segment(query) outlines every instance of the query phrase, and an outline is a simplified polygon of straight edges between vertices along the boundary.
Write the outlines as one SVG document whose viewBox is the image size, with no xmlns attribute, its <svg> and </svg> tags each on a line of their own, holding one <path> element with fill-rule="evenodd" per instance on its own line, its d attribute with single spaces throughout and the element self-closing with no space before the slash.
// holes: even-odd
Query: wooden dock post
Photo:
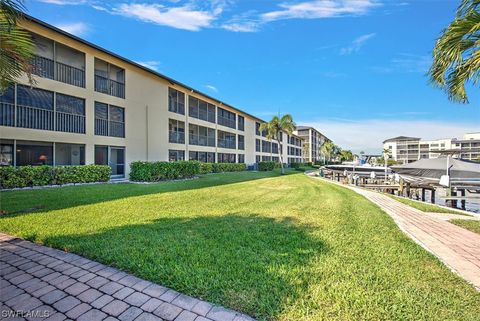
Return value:
<svg viewBox="0 0 480 321">
<path fill-rule="evenodd" d="M 426 191 L 425 193 L 425 188 L 421 188 L 421 199 L 424 203 L 425 201 L 425 197 Z"/>
<path fill-rule="evenodd" d="M 461 189 L 460 191 L 460 195 L 462 196 L 461 204 L 461 208 L 462 210 L 466 210 L 466 201 L 465 197 L 466 195 L 466 191 L 465 189 Z"/>
<path fill-rule="evenodd" d="M 434 204 L 435 202 L 435 189 L 431 189 L 431 203 Z"/>
</svg>

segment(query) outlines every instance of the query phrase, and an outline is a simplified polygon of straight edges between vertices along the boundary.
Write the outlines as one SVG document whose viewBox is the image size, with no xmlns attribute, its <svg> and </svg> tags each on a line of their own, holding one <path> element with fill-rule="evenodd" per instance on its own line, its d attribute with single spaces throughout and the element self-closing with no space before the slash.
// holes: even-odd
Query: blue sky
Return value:
<svg viewBox="0 0 480 321">
<path fill-rule="evenodd" d="M 313 125 L 344 148 L 372 152 L 380 150 L 383 139 L 398 135 L 411 135 L 426 138 L 443 138 L 460 136 L 465 132 L 480 131 L 480 94 L 477 88 L 469 87 L 470 105 L 450 103 L 444 93 L 428 84 L 425 74 L 431 62 L 431 54 L 436 38 L 454 16 L 459 0 L 297 0 L 275 1 L 214 0 L 118 1 L 76 0 L 27 0 L 28 13 L 45 21 L 130 59 L 141 63 L 217 98 L 265 119 L 279 113 L 291 113 L 298 124 Z"/>
</svg>

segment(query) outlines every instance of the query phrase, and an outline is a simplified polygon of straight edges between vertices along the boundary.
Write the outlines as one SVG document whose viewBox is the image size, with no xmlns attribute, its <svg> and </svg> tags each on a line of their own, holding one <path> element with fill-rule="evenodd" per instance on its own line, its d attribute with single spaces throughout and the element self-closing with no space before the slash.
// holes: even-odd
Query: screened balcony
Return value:
<svg viewBox="0 0 480 321">
<path fill-rule="evenodd" d="M 55 42 L 52 40 L 36 35 L 31 35 L 35 45 L 35 54 L 31 61 L 33 68 L 33 74 L 40 76 L 40 77 L 52 79 L 65 83 L 80 87 L 85 87 L 85 54 L 74 49 Z"/>
<path fill-rule="evenodd" d="M 95 102 L 95 135 L 115 137 L 125 138 L 125 113 L 124 108 L 106 104 L 98 102 Z"/>
<path fill-rule="evenodd" d="M 95 91 L 103 93 L 121 98 L 125 98 L 125 70 L 112 64 L 96 58 L 95 61 Z"/>
<path fill-rule="evenodd" d="M 184 122 L 173 119 L 169 119 L 169 142 L 171 143 L 184 144 L 185 142 L 185 124 Z"/>
<path fill-rule="evenodd" d="M 6 126 L 75 133 L 85 133 L 85 100 L 80 98 L 56 93 L 53 92 L 21 85 L 17 85 L 7 89 L 0 97 L 0 125 Z M 17 99 L 15 103 L 15 91 Z"/>
</svg>

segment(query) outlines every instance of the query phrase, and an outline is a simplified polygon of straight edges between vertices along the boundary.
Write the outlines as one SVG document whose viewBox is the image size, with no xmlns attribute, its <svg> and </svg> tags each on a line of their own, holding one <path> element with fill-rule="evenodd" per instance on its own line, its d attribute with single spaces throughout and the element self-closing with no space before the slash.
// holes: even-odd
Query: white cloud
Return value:
<svg viewBox="0 0 480 321">
<path fill-rule="evenodd" d="M 76 36 L 82 36 L 86 34 L 89 30 L 89 29 L 88 25 L 82 22 L 71 22 L 73 23 L 57 24 L 56 27 Z"/>
<path fill-rule="evenodd" d="M 218 90 L 215 86 L 211 85 L 205 85 L 206 88 L 213 92 L 218 93 Z"/>
<path fill-rule="evenodd" d="M 350 149 L 356 152 L 363 150 L 367 153 L 373 153 L 380 152 L 383 145 L 383 141 L 389 138 L 401 135 L 419 137 L 423 139 L 433 139 L 462 137 L 464 133 L 480 131 L 480 124 L 473 122 L 459 122 L 455 123 L 451 122 L 433 121 L 397 120 L 372 119 L 370 120 L 355 121 L 349 120 L 330 120 L 307 122 L 301 123 L 301 125 L 313 126 L 332 140 L 343 149 Z"/>
<path fill-rule="evenodd" d="M 216 18 L 216 14 L 222 13 L 216 9 L 212 12 L 204 10 L 198 10 L 189 5 L 177 7 L 168 7 L 157 4 L 126 4 L 124 3 L 114 8 L 112 12 L 129 17 L 133 17 L 143 21 L 185 30 L 197 31 L 203 28 L 210 27 L 212 23 Z"/>
<path fill-rule="evenodd" d="M 135 61 L 139 64 L 145 67 L 153 70 L 158 71 L 158 67 L 159 68 L 161 63 L 158 61 Z"/>
<path fill-rule="evenodd" d="M 347 47 L 345 47 L 340 50 L 340 54 L 342 55 L 346 55 L 358 52 L 369 39 L 373 38 L 376 34 L 374 33 L 370 33 L 361 36 L 353 40 L 351 44 Z"/>
<path fill-rule="evenodd" d="M 259 30 L 260 25 L 258 22 L 254 21 L 244 21 L 242 22 L 230 22 L 222 25 L 222 28 L 230 31 L 237 32 L 255 32 Z"/>
<path fill-rule="evenodd" d="M 367 13 L 371 9 L 379 4 L 374 0 L 314 0 L 312 1 L 308 1 L 296 3 L 286 3 L 280 4 L 281 10 L 278 10 L 265 13 L 261 15 L 262 20 L 267 21 L 272 21 L 284 19 L 311 19 L 328 18 L 353 15 L 362 15 Z"/>
<path fill-rule="evenodd" d="M 61 5 L 78 5 L 85 4 L 86 2 L 86 0 L 38 0 L 41 2 L 50 4 Z"/>
<path fill-rule="evenodd" d="M 381 73 L 385 74 L 397 72 L 400 73 L 420 73 L 425 74 L 428 70 L 431 65 L 432 60 L 431 56 L 427 55 L 420 55 L 404 53 L 399 53 L 396 57 L 392 58 L 387 66 L 375 66 L 371 67 L 371 70 L 377 73 Z"/>
</svg>

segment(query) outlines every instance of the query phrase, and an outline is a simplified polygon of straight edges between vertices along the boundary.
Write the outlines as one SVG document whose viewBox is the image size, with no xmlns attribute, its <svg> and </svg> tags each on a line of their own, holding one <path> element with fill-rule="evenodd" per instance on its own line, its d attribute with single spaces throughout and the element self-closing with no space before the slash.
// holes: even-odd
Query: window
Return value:
<svg viewBox="0 0 480 321">
<path fill-rule="evenodd" d="M 194 145 L 215 147 L 215 129 L 196 125 L 192 124 L 189 124 L 189 144 Z"/>
<path fill-rule="evenodd" d="M 215 161 L 215 153 L 211 152 L 204 152 L 190 151 L 189 154 L 189 158 L 190 160 L 194 160 L 206 163 L 214 163 Z"/>
<path fill-rule="evenodd" d="M 169 111 L 184 115 L 185 113 L 185 94 L 172 88 L 168 88 L 169 101 L 168 102 L 168 109 Z"/>
<path fill-rule="evenodd" d="M 261 152 L 261 141 L 260 139 L 256 139 L 256 152 Z"/>
<path fill-rule="evenodd" d="M 10 86 L 0 94 L 0 126 L 15 126 L 14 121 L 15 123 L 15 90 L 14 86 Z"/>
<path fill-rule="evenodd" d="M 243 116 L 238 115 L 238 124 L 237 129 L 243 131 L 244 131 L 245 119 Z"/>
<path fill-rule="evenodd" d="M 262 161 L 271 161 L 271 156 L 262 156 Z"/>
<path fill-rule="evenodd" d="M 0 166 L 5 166 L 14 165 L 14 155 L 13 153 L 14 149 L 14 145 L 13 140 L 0 140 Z"/>
<path fill-rule="evenodd" d="M 53 143 L 47 142 L 21 141 L 17 141 L 16 146 L 16 166 L 35 165 L 53 165 Z"/>
<path fill-rule="evenodd" d="M 72 144 L 56 143 L 55 146 L 55 165 L 85 165 L 85 145 L 76 144 Z"/>
<path fill-rule="evenodd" d="M 238 149 L 243 150 L 245 149 L 244 142 L 244 136 L 242 135 L 238 135 Z"/>
<path fill-rule="evenodd" d="M 260 133 L 260 128 L 261 124 L 257 122 L 256 123 L 256 134 L 257 136 L 261 136 L 266 137 L 266 132 L 265 130 L 261 132 Z"/>
<path fill-rule="evenodd" d="M 123 147 L 109 146 L 105 146 L 95 145 L 95 165 L 109 165 L 112 169 L 112 177 L 123 177 L 125 174 L 125 148 Z"/>
<path fill-rule="evenodd" d="M 76 133 L 85 133 L 85 100 L 77 97 L 56 93 L 56 131 Z"/>
<path fill-rule="evenodd" d="M 243 154 L 238 154 L 238 163 L 245 163 L 245 155 Z"/>
<path fill-rule="evenodd" d="M 169 142 L 172 143 L 184 144 L 185 142 L 185 124 L 184 122 L 172 119 L 169 119 Z"/>
<path fill-rule="evenodd" d="M 95 135 L 118 137 L 125 138 L 125 113 L 124 108 L 106 104 L 98 102 L 95 102 Z"/>
<path fill-rule="evenodd" d="M 235 154 L 225 153 L 217 153 L 218 163 L 234 163 L 236 162 L 235 157 L 236 159 L 236 155 Z"/>
<path fill-rule="evenodd" d="M 52 79 L 62 82 L 80 87 L 85 87 L 85 54 L 81 52 L 49 39 L 33 34 L 32 39 L 35 45 L 35 54 L 32 59 L 31 63 L 33 68 L 32 72 L 40 77 Z"/>
<path fill-rule="evenodd" d="M 217 147 L 224 148 L 232 149 L 236 149 L 236 135 L 232 133 L 221 131 L 219 129 L 218 134 L 218 138 Z"/>
<path fill-rule="evenodd" d="M 185 151 L 181 150 L 169 150 L 169 161 L 171 162 L 184 160 L 185 158 Z"/>
<path fill-rule="evenodd" d="M 259 163 L 261 160 L 261 156 L 260 155 L 256 155 L 256 163 Z"/>
<path fill-rule="evenodd" d="M 279 162 L 279 157 L 277 156 L 272 156 L 272 161 Z"/>
<path fill-rule="evenodd" d="M 272 149 L 271 147 L 271 143 L 267 141 L 262 141 L 262 152 L 267 153 L 271 153 Z"/>
<path fill-rule="evenodd" d="M 102 60 L 95 58 L 95 91 L 107 94 L 121 98 L 125 98 L 125 70 L 119 67 Z"/>
<path fill-rule="evenodd" d="M 272 151 L 272 153 L 278 154 L 278 144 L 276 143 L 271 143 Z"/>
<path fill-rule="evenodd" d="M 17 127 L 30 128 L 35 129 L 54 130 L 54 94 L 53 92 L 21 85 L 17 85 Z"/>
<path fill-rule="evenodd" d="M 236 124 L 235 123 L 236 117 L 235 113 L 233 113 L 224 109 L 219 107 L 218 110 L 217 124 L 221 125 L 235 129 L 236 128 Z"/>
<path fill-rule="evenodd" d="M 192 117 L 203 120 L 213 123 L 215 123 L 215 105 L 211 104 L 208 103 L 204 101 L 191 96 L 189 96 L 189 116 Z"/>
</svg>

